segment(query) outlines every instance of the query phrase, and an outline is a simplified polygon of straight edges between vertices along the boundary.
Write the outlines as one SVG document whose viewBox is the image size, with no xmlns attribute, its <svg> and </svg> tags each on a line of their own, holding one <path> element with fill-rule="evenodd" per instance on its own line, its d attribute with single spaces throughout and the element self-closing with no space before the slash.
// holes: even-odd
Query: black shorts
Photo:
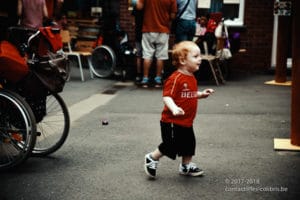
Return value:
<svg viewBox="0 0 300 200">
<path fill-rule="evenodd" d="M 195 151 L 196 145 L 195 137 L 193 129 L 193 127 L 185 127 L 170 123 L 168 123 L 160 122 L 161 128 L 161 132 L 162 142 L 159 146 L 158 148 L 162 154 L 174 160 L 176 159 L 176 156 L 191 156 L 195 155 Z"/>
</svg>

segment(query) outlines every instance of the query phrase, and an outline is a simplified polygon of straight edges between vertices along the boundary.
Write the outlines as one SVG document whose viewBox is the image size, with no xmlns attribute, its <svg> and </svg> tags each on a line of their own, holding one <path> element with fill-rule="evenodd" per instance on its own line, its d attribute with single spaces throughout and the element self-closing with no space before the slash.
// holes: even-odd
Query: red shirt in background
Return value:
<svg viewBox="0 0 300 200">
<path fill-rule="evenodd" d="M 168 33 L 170 32 L 169 28 L 171 19 L 170 16 L 171 13 L 176 13 L 177 11 L 177 5 L 176 0 L 147 0 L 140 0 L 141 3 L 144 4 L 144 19 L 142 32 L 151 32 L 164 33 Z"/>
<path fill-rule="evenodd" d="M 50 18 L 52 18 L 54 14 L 54 0 L 46 0 L 46 4 L 48 12 L 49 19 Z"/>
</svg>

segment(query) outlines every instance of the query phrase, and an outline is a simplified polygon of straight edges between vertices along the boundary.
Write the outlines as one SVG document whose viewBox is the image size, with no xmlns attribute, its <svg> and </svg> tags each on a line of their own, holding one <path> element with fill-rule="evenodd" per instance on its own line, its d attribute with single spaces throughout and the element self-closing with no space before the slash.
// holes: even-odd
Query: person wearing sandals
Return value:
<svg viewBox="0 0 300 200">
<path fill-rule="evenodd" d="M 177 7 L 176 0 L 137 0 L 136 5 L 137 9 L 141 10 L 144 9 L 144 18 L 142 32 L 143 32 L 142 36 L 143 62 L 143 78 L 141 82 L 141 85 L 146 88 L 148 87 L 150 81 L 149 72 L 154 56 L 156 60 L 156 75 L 154 79 L 155 87 L 162 87 L 162 73 L 164 65 L 164 60 L 168 60 L 169 37 L 170 29 L 170 22 L 176 17 Z"/>
<path fill-rule="evenodd" d="M 143 62 L 142 55 L 142 32 L 143 22 L 144 16 L 143 18 L 144 12 L 143 10 L 137 10 L 136 7 L 136 1 L 132 1 L 134 2 L 131 2 L 133 7 L 132 14 L 134 16 L 134 20 L 135 38 L 136 58 L 136 74 L 135 83 L 138 84 L 141 82 L 143 77 L 142 72 L 142 60 Z"/>
<path fill-rule="evenodd" d="M 193 127 L 193 123 L 197 110 L 198 99 L 205 98 L 211 95 L 214 91 L 213 89 L 205 89 L 202 91 L 198 91 L 197 81 L 193 73 L 198 70 L 201 63 L 201 56 L 199 47 L 196 43 L 189 41 L 184 41 L 175 45 L 172 52 L 172 57 L 173 65 L 177 67 L 177 70 L 170 75 L 164 83 L 163 92 L 163 98 L 164 106 L 160 120 L 162 142 L 154 151 L 145 155 L 145 161 L 144 168 L 147 175 L 151 178 L 155 178 L 157 166 L 159 161 L 164 155 L 174 160 L 179 156 L 183 158 L 179 166 L 179 174 L 189 176 L 202 176 L 204 171 L 191 161 L 195 154 L 196 142 Z"/>
</svg>

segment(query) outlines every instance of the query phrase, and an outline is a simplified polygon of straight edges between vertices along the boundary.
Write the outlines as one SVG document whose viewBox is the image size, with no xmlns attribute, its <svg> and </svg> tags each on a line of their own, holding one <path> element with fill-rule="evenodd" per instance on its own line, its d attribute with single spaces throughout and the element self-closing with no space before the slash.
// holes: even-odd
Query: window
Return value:
<svg viewBox="0 0 300 200">
<path fill-rule="evenodd" d="M 224 0 L 223 3 L 223 13 L 225 20 L 225 24 L 228 26 L 243 26 L 244 22 L 244 14 L 245 0 Z"/>
<path fill-rule="evenodd" d="M 222 12 L 225 19 L 225 24 L 228 26 L 243 26 L 244 24 L 244 14 L 245 0 L 198 0 L 198 13 L 200 13 L 200 15 L 206 15 L 207 13 L 214 12 Z"/>
</svg>

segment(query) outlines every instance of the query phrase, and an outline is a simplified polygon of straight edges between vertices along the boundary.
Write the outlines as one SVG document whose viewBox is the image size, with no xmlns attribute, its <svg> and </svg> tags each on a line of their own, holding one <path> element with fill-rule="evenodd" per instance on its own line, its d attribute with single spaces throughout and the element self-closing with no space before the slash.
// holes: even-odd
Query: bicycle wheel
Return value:
<svg viewBox="0 0 300 200">
<path fill-rule="evenodd" d="M 68 110 L 66 105 L 62 98 L 58 94 L 54 93 L 47 96 L 46 105 L 46 116 L 44 116 L 43 120 L 37 124 L 37 138 L 35 146 L 32 151 L 32 154 L 38 156 L 45 156 L 54 152 L 60 148 L 64 143 L 68 135 L 70 126 L 70 119 Z"/>
<path fill-rule="evenodd" d="M 16 93 L 4 89 L 0 91 L 0 170 L 8 169 L 20 164 L 26 160 L 29 156 L 35 144 L 36 138 L 36 124 L 34 115 L 31 109 L 24 99 Z"/>
<path fill-rule="evenodd" d="M 94 74 L 98 77 L 102 78 L 106 78 L 112 75 L 114 72 L 116 65 L 116 56 L 113 50 L 113 49 L 108 46 L 104 45 L 96 47 L 94 50 L 93 50 L 91 58 L 92 70 Z"/>
</svg>

